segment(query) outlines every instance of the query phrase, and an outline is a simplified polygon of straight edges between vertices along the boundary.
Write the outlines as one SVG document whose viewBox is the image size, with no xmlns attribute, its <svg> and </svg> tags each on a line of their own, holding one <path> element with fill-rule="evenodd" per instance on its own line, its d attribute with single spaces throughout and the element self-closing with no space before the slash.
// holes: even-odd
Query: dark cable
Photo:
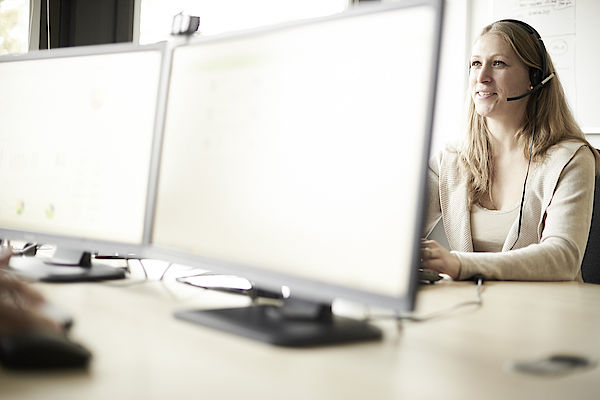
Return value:
<svg viewBox="0 0 600 400">
<path fill-rule="evenodd" d="M 399 313 L 395 315 L 391 315 L 385 316 L 383 315 L 367 316 L 366 321 L 370 321 L 380 319 L 393 319 L 398 321 L 405 320 L 416 322 L 423 322 L 442 317 L 462 308 L 469 306 L 477 306 L 477 309 L 483 305 L 482 293 L 484 288 L 483 285 L 484 279 L 483 275 L 478 274 L 472 278 L 476 284 L 476 299 L 458 303 L 446 309 L 435 311 L 429 314 L 419 315 L 412 313 Z"/>
<path fill-rule="evenodd" d="M 137 259 L 142 269 L 144 274 L 145 280 L 147 280 L 149 279 L 147 271 L 141 259 Z M 128 259 L 127 261 L 129 261 Z"/>
<path fill-rule="evenodd" d="M 129 261 L 133 259 L 138 261 L 144 273 L 144 279 L 139 280 L 131 282 L 131 281 L 126 282 L 122 283 L 115 283 L 105 282 L 106 285 L 116 287 L 125 287 L 137 285 L 145 283 L 151 282 L 148 275 L 147 271 L 143 263 L 141 258 L 123 258 L 127 263 L 127 272 L 131 273 L 129 266 Z M 158 280 L 159 282 L 163 281 L 166 274 L 169 269 L 175 264 L 169 263 Z"/>
<path fill-rule="evenodd" d="M 530 169 L 531 162 L 532 158 L 533 147 L 536 125 L 537 114 L 538 104 L 536 100 L 535 105 L 533 123 L 530 143 L 528 164 L 526 174 L 525 180 L 524 181 L 522 195 L 520 204 L 519 215 L 518 228 L 517 237 L 512 245 L 509 250 L 513 250 L 513 249 L 517 242 L 520 236 L 520 234 L 522 223 L 523 209 L 526 190 L 526 186 Z"/>
<path fill-rule="evenodd" d="M 172 262 L 168 264 L 168 265 L 163 272 L 159 279 L 159 281 L 163 281 L 164 278 L 167 272 L 174 264 Z"/>
</svg>

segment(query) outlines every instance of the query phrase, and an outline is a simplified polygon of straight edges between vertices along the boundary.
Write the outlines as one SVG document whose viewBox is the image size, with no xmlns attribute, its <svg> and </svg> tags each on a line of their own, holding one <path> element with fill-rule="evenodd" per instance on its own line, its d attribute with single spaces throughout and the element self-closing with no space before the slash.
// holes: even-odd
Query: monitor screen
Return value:
<svg viewBox="0 0 600 400">
<path fill-rule="evenodd" d="M 137 46 L 128 44 L 76 48 L 36 52 L 24 56 L 0 58 L 0 113 L 0 178 L 2 194 L 0 198 L 0 237 L 54 244 L 68 243 L 70 247 L 93 250 L 117 251 L 120 245 L 124 250 L 141 245 L 144 237 L 152 152 L 155 145 L 155 129 L 163 58 L 165 45 Z"/>
<path fill-rule="evenodd" d="M 288 285 L 304 297 L 327 299 L 342 297 L 401 310 L 412 308 L 419 252 L 437 63 L 441 12 L 441 2 L 411 2 L 409 6 L 399 3 L 349 11 L 334 17 L 192 42 L 174 49 L 167 106 L 154 221 L 151 243 L 168 254 L 192 261 L 208 262 L 215 269 L 240 274 L 264 285 Z"/>
</svg>

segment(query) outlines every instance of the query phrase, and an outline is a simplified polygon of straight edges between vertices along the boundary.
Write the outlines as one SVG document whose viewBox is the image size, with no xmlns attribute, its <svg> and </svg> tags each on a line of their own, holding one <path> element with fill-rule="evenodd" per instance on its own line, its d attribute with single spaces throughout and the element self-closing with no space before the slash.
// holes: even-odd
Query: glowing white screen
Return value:
<svg viewBox="0 0 600 400">
<path fill-rule="evenodd" d="M 0 113 L 0 178 L 2 194 L 0 198 L 0 224 L 3 228 L 129 243 L 140 243 L 142 239 L 150 159 L 161 59 L 161 54 L 158 50 L 50 58 L 0 63 Z"/>
<path fill-rule="evenodd" d="M 342 19 L 232 39 L 195 44 L 177 48 L 174 53 L 159 180 L 153 244 L 226 261 L 251 265 L 281 273 L 393 296 L 406 295 L 415 239 L 421 230 L 416 217 L 426 141 L 427 112 L 430 93 L 435 26 L 434 12 L 423 7 Z"/>
</svg>

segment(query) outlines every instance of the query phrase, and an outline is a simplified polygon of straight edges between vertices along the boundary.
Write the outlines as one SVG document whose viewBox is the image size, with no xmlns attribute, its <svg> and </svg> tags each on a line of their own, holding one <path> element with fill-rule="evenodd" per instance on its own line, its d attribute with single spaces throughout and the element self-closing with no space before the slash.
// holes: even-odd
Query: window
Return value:
<svg viewBox="0 0 600 400">
<path fill-rule="evenodd" d="M 150 43 L 168 39 L 171 31 L 172 17 L 180 12 L 190 15 L 200 16 L 200 25 L 199 32 L 204 35 L 209 35 L 300 19 L 328 15 L 343 11 L 350 4 L 351 0 L 196 0 L 141 0 L 140 15 L 140 26 L 139 43 Z"/>
<path fill-rule="evenodd" d="M 0 0 L 0 55 L 27 52 L 28 48 L 29 12 L 29 0 Z"/>
</svg>

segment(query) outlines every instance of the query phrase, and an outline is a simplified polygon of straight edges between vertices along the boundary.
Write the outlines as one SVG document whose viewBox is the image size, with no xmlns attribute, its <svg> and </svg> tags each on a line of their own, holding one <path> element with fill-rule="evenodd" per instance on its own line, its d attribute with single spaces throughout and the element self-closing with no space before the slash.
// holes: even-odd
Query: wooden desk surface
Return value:
<svg viewBox="0 0 600 400">
<path fill-rule="evenodd" d="M 195 306 L 206 308 L 247 304 L 244 297 L 191 288 L 173 281 L 124 286 L 119 283 L 37 284 L 47 297 L 72 312 L 76 321 L 71 336 L 92 350 L 94 357 L 88 372 L 21 373 L 0 369 L 0 399 L 212 399 L 246 398 L 251 399 L 518 399 L 597 399 L 600 395 L 600 367 L 554 378 L 526 375 L 509 369 L 515 360 L 533 359 L 556 353 L 577 353 L 600 361 L 600 286 L 574 283 L 489 282 L 484 285 L 482 307 L 466 307 L 426 322 L 403 322 L 400 331 L 392 321 L 377 322 L 386 331 L 384 340 L 379 342 L 308 349 L 280 348 L 223 333 L 175 319 L 172 311 Z M 448 281 L 424 288 L 419 292 L 417 313 L 425 314 L 447 308 L 462 301 L 475 299 L 476 289 L 473 283 Z"/>
</svg>

